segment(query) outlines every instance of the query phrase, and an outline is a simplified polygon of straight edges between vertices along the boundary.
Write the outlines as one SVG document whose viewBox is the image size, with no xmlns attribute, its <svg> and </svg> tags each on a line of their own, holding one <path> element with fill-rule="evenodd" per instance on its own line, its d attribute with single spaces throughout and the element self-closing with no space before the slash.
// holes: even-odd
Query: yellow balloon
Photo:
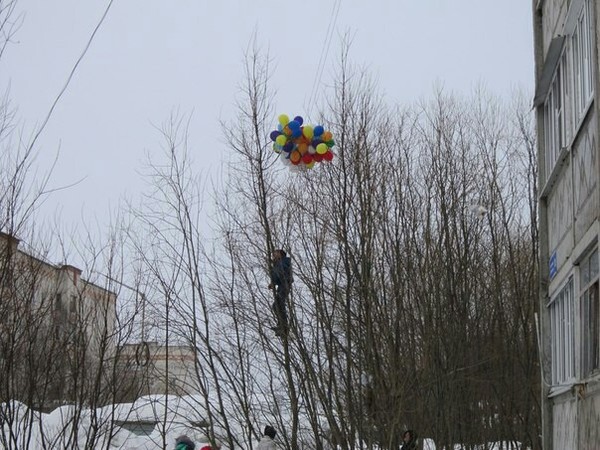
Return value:
<svg viewBox="0 0 600 450">
<path fill-rule="evenodd" d="M 316 150 L 317 153 L 322 155 L 326 153 L 327 153 L 328 149 L 327 145 L 325 143 L 321 143 L 317 145 Z"/>
<path fill-rule="evenodd" d="M 288 115 L 284 114 L 281 114 L 278 118 L 279 123 L 284 127 L 289 123 L 289 119 Z"/>
<path fill-rule="evenodd" d="M 314 135 L 314 130 L 312 126 L 308 125 L 303 127 L 303 135 L 308 139 L 312 139 Z"/>
<path fill-rule="evenodd" d="M 286 136 L 282 134 L 282 135 L 277 136 L 276 141 L 276 143 L 282 146 L 286 144 L 287 140 Z"/>
<path fill-rule="evenodd" d="M 308 164 L 306 164 L 306 168 L 307 166 L 310 170 L 311 169 L 314 167 L 315 163 L 316 162 L 312 161 Z"/>
</svg>

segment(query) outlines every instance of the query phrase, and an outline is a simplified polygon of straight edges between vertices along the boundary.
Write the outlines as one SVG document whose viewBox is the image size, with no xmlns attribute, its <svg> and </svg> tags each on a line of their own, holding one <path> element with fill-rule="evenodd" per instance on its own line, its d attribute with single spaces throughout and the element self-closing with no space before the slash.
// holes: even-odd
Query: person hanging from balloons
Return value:
<svg viewBox="0 0 600 450">
<path fill-rule="evenodd" d="M 275 316 L 277 325 L 272 328 L 277 336 L 284 336 L 288 334 L 287 302 L 293 280 L 291 264 L 291 260 L 283 249 L 278 249 L 272 252 L 272 266 L 270 276 L 271 282 L 268 287 L 274 290 L 275 300 L 272 306 Z"/>
<path fill-rule="evenodd" d="M 289 165 L 292 170 L 311 169 L 318 163 L 332 161 L 334 157 L 332 148 L 335 144 L 331 131 L 327 130 L 321 125 L 312 126 L 310 125 L 304 125 L 304 121 L 301 116 L 297 116 L 290 120 L 286 114 L 281 114 L 278 118 L 279 123 L 277 129 L 270 132 L 270 137 L 273 142 L 273 150 L 280 154 L 281 160 L 285 165 Z"/>
</svg>

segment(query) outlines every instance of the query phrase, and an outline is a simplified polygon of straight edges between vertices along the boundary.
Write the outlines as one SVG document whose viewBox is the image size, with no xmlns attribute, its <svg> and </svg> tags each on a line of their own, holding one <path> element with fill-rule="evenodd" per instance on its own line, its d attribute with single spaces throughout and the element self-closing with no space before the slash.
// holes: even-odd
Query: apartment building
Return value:
<svg viewBox="0 0 600 450">
<path fill-rule="evenodd" d="M 540 239 L 540 313 L 539 322 L 542 365 L 542 410 L 543 448 L 561 450 L 582 449 L 600 449 L 600 326 L 598 240 L 600 203 L 599 199 L 600 163 L 598 156 L 599 101 L 599 5 L 597 0 L 533 0 L 536 71 L 536 91 L 534 101 L 537 119 L 538 138 Z"/>
<path fill-rule="evenodd" d="M 53 265 L 31 250 L 23 250 L 19 238 L 0 232 L 0 372 L 3 376 L 0 381 L 0 402 L 7 399 L 20 400 L 39 409 L 49 409 L 58 404 L 83 399 L 93 392 L 100 393 L 108 381 L 103 374 L 109 362 L 113 359 L 116 348 L 114 338 L 116 319 L 116 294 L 102 287 L 81 278 L 82 270 L 67 264 Z"/>
</svg>

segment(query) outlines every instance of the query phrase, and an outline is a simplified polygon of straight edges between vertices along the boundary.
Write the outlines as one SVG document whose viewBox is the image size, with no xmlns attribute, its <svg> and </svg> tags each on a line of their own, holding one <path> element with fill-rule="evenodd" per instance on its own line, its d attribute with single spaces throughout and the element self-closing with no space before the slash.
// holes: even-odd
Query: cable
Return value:
<svg viewBox="0 0 600 450">
<path fill-rule="evenodd" d="M 97 32 L 104 21 L 114 1 L 115 0 L 110 0 L 101 18 L 94 29 L 84 49 L 77 60 L 72 69 L 63 87 L 52 104 L 45 118 L 28 147 L 30 151 L 34 146 L 37 140 L 45 128 L 54 110 L 62 96 L 67 89 L 79 65 L 85 56 Z"/>
<path fill-rule="evenodd" d="M 337 19 L 341 5 L 341 0 L 336 0 L 332 8 L 332 12 L 329 23 L 327 32 L 315 75 L 307 107 L 307 116 L 310 116 L 312 109 L 313 102 L 316 98 L 318 90 L 320 84 L 329 52 Z"/>
</svg>

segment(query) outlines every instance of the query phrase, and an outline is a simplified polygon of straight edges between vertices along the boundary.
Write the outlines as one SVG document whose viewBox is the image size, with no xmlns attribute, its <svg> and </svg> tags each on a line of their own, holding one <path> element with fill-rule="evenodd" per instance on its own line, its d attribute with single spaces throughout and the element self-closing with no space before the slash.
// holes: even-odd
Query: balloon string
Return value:
<svg viewBox="0 0 600 450">
<path fill-rule="evenodd" d="M 332 8 L 332 12 L 327 32 L 317 68 L 307 107 L 307 116 L 310 118 L 313 106 L 313 103 L 316 99 L 318 87 L 321 83 L 322 77 L 329 52 L 337 19 L 341 5 L 341 0 L 336 0 Z"/>
</svg>

